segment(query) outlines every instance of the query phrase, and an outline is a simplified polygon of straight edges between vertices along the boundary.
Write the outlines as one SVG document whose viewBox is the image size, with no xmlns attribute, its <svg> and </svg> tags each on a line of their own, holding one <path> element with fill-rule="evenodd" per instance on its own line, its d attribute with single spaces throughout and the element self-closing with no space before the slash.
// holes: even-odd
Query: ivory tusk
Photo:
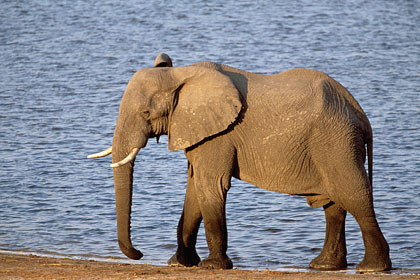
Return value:
<svg viewBox="0 0 420 280">
<path fill-rule="evenodd" d="M 87 156 L 87 158 L 97 158 L 104 157 L 112 153 L 112 145 L 111 147 L 101 152 L 93 154 Z"/>
<path fill-rule="evenodd" d="M 129 162 L 133 161 L 137 155 L 140 149 L 138 148 L 133 148 L 133 149 L 127 157 L 120 161 L 116 163 L 111 164 L 110 166 L 113 168 L 121 166 L 127 164 Z"/>
</svg>

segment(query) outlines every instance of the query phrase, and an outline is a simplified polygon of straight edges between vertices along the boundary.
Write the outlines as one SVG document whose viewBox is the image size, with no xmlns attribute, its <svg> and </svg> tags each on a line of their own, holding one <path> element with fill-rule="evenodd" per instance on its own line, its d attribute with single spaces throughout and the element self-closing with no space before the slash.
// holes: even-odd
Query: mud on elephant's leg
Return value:
<svg viewBox="0 0 420 280">
<path fill-rule="evenodd" d="M 187 188 L 183 212 L 178 225 L 177 235 L 178 245 L 176 253 L 169 259 L 168 264 L 172 266 L 188 266 L 186 267 L 197 266 L 200 262 L 200 258 L 196 251 L 196 243 L 198 231 L 202 220 L 201 213 L 196 195 L 194 183 L 192 177 L 192 168 L 189 164 L 188 171 Z"/>
<path fill-rule="evenodd" d="M 320 255 L 310 262 L 310 267 L 316 269 L 322 269 L 329 270 L 346 268 L 347 266 L 346 254 L 347 256 L 345 234 L 345 220 L 347 212 L 336 204 L 332 202 L 324 206 L 324 210 L 326 219 L 326 232 L 324 246 Z"/>
<path fill-rule="evenodd" d="M 210 252 L 208 257 L 200 262 L 199 266 L 202 267 L 212 269 L 229 269 L 234 268 L 231 259 L 226 255 L 227 247 L 227 232 L 225 212 L 225 206 L 217 203 L 209 203 L 201 201 L 202 205 L 203 217 L 205 227 L 207 244 Z"/>
</svg>

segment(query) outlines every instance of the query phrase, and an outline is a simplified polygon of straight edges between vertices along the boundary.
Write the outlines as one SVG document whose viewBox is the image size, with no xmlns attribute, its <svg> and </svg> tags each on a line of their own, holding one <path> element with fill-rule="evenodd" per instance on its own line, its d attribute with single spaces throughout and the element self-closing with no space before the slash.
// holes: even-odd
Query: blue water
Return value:
<svg viewBox="0 0 420 280">
<path fill-rule="evenodd" d="M 353 0 L 349 1 L 270 1 L 182 1 L 0 1 L 0 250 L 95 258 L 124 258 L 117 245 L 112 170 L 108 167 L 111 159 L 87 160 L 86 155 L 110 147 L 119 105 L 125 86 L 133 73 L 139 68 L 152 66 L 155 56 L 161 52 L 169 53 L 176 67 L 206 60 L 226 64 L 249 71 L 269 74 L 297 67 L 312 68 L 326 72 L 346 86 L 358 100 L 368 115 L 374 129 L 374 185 L 375 205 L 379 223 L 389 243 L 394 267 L 407 271 L 420 270 L 420 96 L 420 1 Z M 237 268 L 270 269 L 304 268 L 319 254 L 324 238 L 324 216 L 322 210 L 309 208 L 304 199 L 265 191 L 235 180 L 229 193 L 227 209 L 229 237 L 228 253 Z M 186 161 L 182 152 L 168 152 L 167 139 L 163 138 L 160 144 L 150 141 L 147 148 L 141 151 L 136 167 L 133 206 L 133 242 L 146 255 L 139 263 L 165 264 L 176 250 L 176 226 L 182 210 L 186 179 Z M 353 218 L 348 214 L 347 223 L 348 260 L 352 269 L 364 257 L 360 231 Z M 203 227 L 199 232 L 198 251 L 202 258 L 208 254 Z"/>
</svg>

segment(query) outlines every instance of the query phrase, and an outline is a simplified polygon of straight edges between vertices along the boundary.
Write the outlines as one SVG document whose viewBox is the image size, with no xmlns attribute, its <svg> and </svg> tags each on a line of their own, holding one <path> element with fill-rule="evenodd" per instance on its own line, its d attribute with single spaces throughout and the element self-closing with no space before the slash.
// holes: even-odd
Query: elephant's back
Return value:
<svg viewBox="0 0 420 280">
<path fill-rule="evenodd" d="M 255 138 L 253 142 L 268 145 L 281 145 L 286 146 L 299 138 L 303 141 L 317 130 L 327 134 L 337 130 L 337 128 L 349 135 L 367 135 L 371 129 L 368 119 L 360 106 L 350 93 L 340 84 L 326 74 L 318 71 L 306 69 L 292 69 L 279 74 L 268 76 L 250 77 L 248 87 L 247 102 L 241 125 L 246 133 L 252 131 L 250 138 Z"/>
<path fill-rule="evenodd" d="M 321 72 L 307 69 L 294 69 L 273 75 L 263 75 L 249 76 L 248 80 L 246 97 L 247 107 L 251 114 L 253 112 L 260 116 L 268 116 L 277 122 L 287 120 L 296 119 L 300 119 L 306 115 L 310 115 L 312 119 L 318 114 L 322 112 L 324 105 L 324 100 L 322 92 L 322 86 L 318 85 L 324 80 L 329 78 L 327 75 Z"/>
<path fill-rule="evenodd" d="M 324 106 L 333 106 L 336 108 L 347 106 L 354 110 L 359 112 L 364 115 L 365 115 L 362 108 L 356 100 L 346 88 L 326 73 L 310 69 L 298 68 L 285 71 L 281 73 L 271 76 L 279 83 L 290 83 L 291 87 L 295 87 L 295 91 L 299 91 L 304 96 L 310 97 L 310 95 L 314 93 L 313 98 L 321 100 Z"/>
<path fill-rule="evenodd" d="M 259 75 L 255 77 L 251 76 L 249 80 L 247 100 L 250 109 L 254 107 L 262 110 L 275 113 L 279 115 L 285 114 L 290 115 L 297 113 L 301 115 L 307 115 L 314 120 L 317 116 L 326 115 L 339 119 L 343 118 L 343 121 L 348 121 L 353 119 L 364 122 L 368 122 L 365 113 L 357 101 L 345 87 L 325 73 L 310 69 L 298 68 L 285 71 L 279 74 L 263 76 Z"/>
</svg>

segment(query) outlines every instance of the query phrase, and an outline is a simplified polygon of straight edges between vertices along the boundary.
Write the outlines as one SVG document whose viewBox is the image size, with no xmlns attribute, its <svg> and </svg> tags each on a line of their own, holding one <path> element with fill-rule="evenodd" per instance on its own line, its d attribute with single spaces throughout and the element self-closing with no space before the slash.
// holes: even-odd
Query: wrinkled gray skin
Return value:
<svg viewBox="0 0 420 280">
<path fill-rule="evenodd" d="M 190 66 L 141 69 L 133 76 L 128 84 L 122 99 L 112 145 L 112 159 L 115 164 L 127 156 L 133 148 L 144 148 L 149 138 L 168 135 L 169 150 L 184 149 L 188 162 L 188 180 L 183 212 L 178 225 L 178 248 L 175 254 L 169 261 L 169 265 L 198 266 L 210 268 L 232 268 L 232 262 L 226 253 L 228 245 L 225 211 L 226 195 L 231 185 L 231 176 L 268 190 L 306 197 L 310 207 L 324 207 L 326 220 L 326 235 L 323 251 L 309 264 L 312 269 L 338 269 L 346 267 L 345 219 L 347 211 L 355 217 L 361 229 L 365 248 L 365 256 L 356 269 L 363 271 L 379 271 L 392 269 L 388 245 L 378 225 L 373 207 L 372 186 L 372 130 L 367 117 L 357 102 L 345 88 L 326 74 L 312 70 L 302 69 L 289 70 L 275 75 L 258 75 L 223 65 L 207 62 L 201 62 Z M 130 220 L 134 159 L 127 164 L 114 168 L 114 176 L 119 244 L 121 249 L 129 258 L 138 259 L 142 257 L 141 252 L 133 248 L 130 237 Z M 201 261 L 195 249 L 198 228 L 203 219 L 209 251 L 209 257 Z M 154 66 L 171 66 L 170 57 L 160 54 Z M 369 177 L 364 167 L 366 153 L 368 157 Z"/>
</svg>

